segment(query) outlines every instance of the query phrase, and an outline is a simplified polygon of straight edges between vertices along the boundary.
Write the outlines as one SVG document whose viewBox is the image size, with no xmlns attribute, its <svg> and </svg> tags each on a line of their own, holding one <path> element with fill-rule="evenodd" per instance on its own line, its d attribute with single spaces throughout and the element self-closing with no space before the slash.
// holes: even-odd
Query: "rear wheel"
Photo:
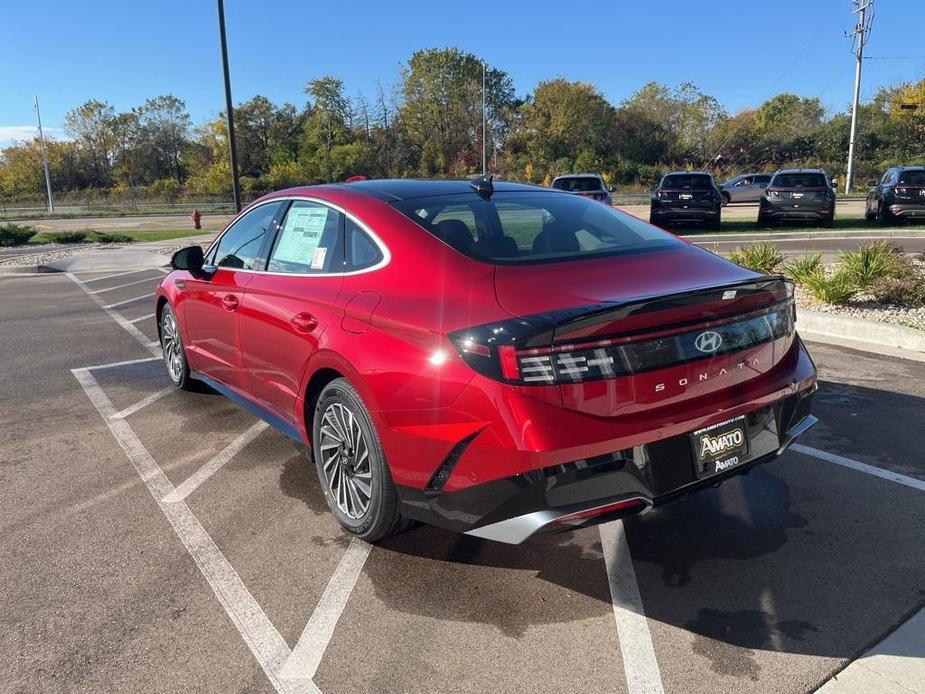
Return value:
<svg viewBox="0 0 925 694">
<path fill-rule="evenodd" d="M 729 204 L 731 202 L 731 198 L 729 193 L 725 191 L 723 191 L 722 193 L 721 191 L 722 203 L 720 203 L 724 206 Z"/>
<path fill-rule="evenodd" d="M 770 221 L 763 213 L 759 212 L 756 226 L 759 228 L 766 228 L 770 226 Z"/>
<path fill-rule="evenodd" d="M 191 376 L 176 316 L 171 306 L 165 303 L 161 311 L 159 318 L 161 346 L 168 374 L 175 387 L 184 390 L 197 390 L 198 384 Z"/>
<path fill-rule="evenodd" d="M 368 542 L 374 542 L 402 531 L 408 527 L 409 521 L 400 514 L 397 492 L 378 437 L 365 405 L 351 384 L 345 378 L 337 378 L 327 385 L 319 396 L 313 415 L 313 458 L 329 508 L 340 523 L 348 532 Z"/>
<path fill-rule="evenodd" d="M 878 205 L 877 218 L 878 223 L 883 226 L 887 226 L 896 223 L 896 218 L 889 211 L 885 205 L 882 202 Z"/>
</svg>

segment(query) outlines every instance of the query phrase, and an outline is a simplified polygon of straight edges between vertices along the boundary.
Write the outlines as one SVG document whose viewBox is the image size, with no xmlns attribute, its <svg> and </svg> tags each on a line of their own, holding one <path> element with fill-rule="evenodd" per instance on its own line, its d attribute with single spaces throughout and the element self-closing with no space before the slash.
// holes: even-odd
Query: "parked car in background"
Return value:
<svg viewBox="0 0 925 694">
<path fill-rule="evenodd" d="M 719 230 L 721 222 L 722 197 L 711 174 L 706 172 L 693 172 L 679 171 L 665 175 L 653 192 L 650 204 L 650 223 L 661 226 L 681 222 L 692 222 L 702 224 L 711 229 Z"/>
<path fill-rule="evenodd" d="M 891 168 L 885 172 L 879 184 L 868 193 L 865 210 L 865 220 L 876 221 L 882 224 L 889 224 L 901 219 L 925 219 L 925 166 L 898 166 Z"/>
<path fill-rule="evenodd" d="M 828 177 L 824 171 L 817 169 L 784 169 L 775 173 L 760 200 L 757 226 L 763 227 L 786 220 L 815 222 L 829 226 L 834 225 L 836 194 Z"/>
<path fill-rule="evenodd" d="M 289 189 L 264 196 L 236 217 L 205 253 L 198 245 L 179 250 L 156 292 L 155 313 L 168 374 L 176 388 L 191 389 L 201 380 L 309 448 L 313 467 L 331 512 L 349 533 L 371 542 L 404 529 L 413 518 L 483 538 L 518 544 L 535 533 L 567 530 L 645 511 L 773 460 L 816 421 L 810 412 L 817 371 L 795 329 L 793 283 L 782 277 L 757 274 L 615 209 L 563 191 L 480 178 L 473 181 L 372 180 Z"/>
<path fill-rule="evenodd" d="M 721 184 L 720 190 L 724 204 L 744 202 L 758 202 L 772 177 L 771 173 L 751 173 L 736 176 Z"/>
<path fill-rule="evenodd" d="M 601 175 L 592 173 L 581 173 L 577 174 L 567 174 L 556 177 L 551 184 L 554 189 L 575 193 L 612 205 L 612 198 L 611 194 L 614 190 L 612 186 L 607 186 Z"/>
</svg>

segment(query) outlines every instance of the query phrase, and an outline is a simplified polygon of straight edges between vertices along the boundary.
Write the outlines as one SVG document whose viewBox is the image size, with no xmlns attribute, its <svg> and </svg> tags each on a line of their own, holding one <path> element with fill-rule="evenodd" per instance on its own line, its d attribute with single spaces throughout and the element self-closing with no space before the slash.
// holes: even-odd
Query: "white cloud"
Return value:
<svg viewBox="0 0 925 694">
<path fill-rule="evenodd" d="M 36 136 L 38 131 L 37 126 L 25 125 L 12 125 L 8 126 L 0 125 L 0 148 L 6 147 L 19 142 L 31 140 Z M 63 128 L 54 126 L 50 127 L 47 126 L 43 128 L 46 138 L 59 139 L 67 139 Z"/>
</svg>

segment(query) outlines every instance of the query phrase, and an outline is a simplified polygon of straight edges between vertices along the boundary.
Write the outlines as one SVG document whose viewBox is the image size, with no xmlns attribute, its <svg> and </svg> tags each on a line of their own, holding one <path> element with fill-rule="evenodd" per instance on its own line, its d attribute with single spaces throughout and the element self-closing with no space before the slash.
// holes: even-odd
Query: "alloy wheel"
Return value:
<svg viewBox="0 0 925 694">
<path fill-rule="evenodd" d="M 174 383 L 178 383 L 182 380 L 184 364 L 183 352 L 176 320 L 173 314 L 169 309 L 165 309 L 162 316 L 161 329 L 161 341 L 164 358 L 170 377 Z"/>
<path fill-rule="evenodd" d="M 361 519 L 368 510 L 372 494 L 372 476 L 368 446 L 359 423 L 350 409 L 341 403 L 335 402 L 327 407 L 322 417 L 319 440 L 319 448 L 324 476 L 329 491 L 339 510 L 352 520 Z"/>
</svg>

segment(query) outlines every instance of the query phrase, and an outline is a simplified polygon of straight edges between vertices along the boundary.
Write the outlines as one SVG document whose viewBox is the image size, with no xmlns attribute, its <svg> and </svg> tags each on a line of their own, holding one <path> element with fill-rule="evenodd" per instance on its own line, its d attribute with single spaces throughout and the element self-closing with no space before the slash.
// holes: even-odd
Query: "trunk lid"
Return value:
<svg viewBox="0 0 925 694">
<path fill-rule="evenodd" d="M 712 189 L 696 188 L 660 188 L 657 193 L 658 198 L 661 203 L 671 206 L 676 206 L 693 205 L 707 207 L 713 206 L 716 202 L 715 197 L 715 193 Z"/>
</svg>

